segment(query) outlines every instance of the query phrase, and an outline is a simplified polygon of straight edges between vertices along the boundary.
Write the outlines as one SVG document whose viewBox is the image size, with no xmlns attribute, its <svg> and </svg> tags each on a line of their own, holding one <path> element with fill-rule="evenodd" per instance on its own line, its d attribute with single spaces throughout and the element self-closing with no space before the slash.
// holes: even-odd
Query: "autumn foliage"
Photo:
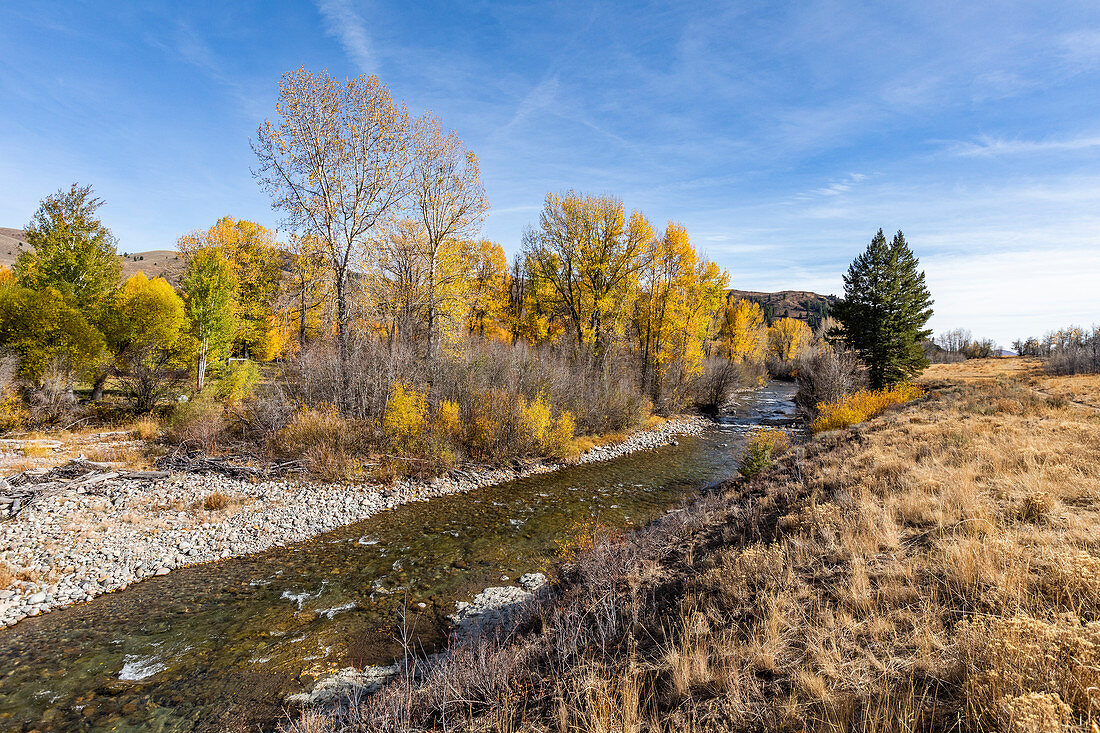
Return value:
<svg viewBox="0 0 1100 733">
<path fill-rule="evenodd" d="M 843 428 L 864 421 L 881 413 L 891 406 L 902 404 L 918 398 L 924 393 L 923 388 L 909 383 L 904 383 L 878 390 L 860 390 L 832 402 L 817 404 L 818 417 L 810 424 L 814 433 Z"/>
</svg>

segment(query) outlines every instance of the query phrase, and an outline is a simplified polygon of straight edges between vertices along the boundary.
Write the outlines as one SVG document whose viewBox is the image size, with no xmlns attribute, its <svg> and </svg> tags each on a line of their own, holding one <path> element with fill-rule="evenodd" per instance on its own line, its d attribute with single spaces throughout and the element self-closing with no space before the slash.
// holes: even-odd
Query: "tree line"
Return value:
<svg viewBox="0 0 1100 733">
<path fill-rule="evenodd" d="M 191 411 L 194 425 L 235 425 L 237 438 L 250 434 L 268 450 L 302 451 L 319 430 L 346 451 L 494 457 L 561 449 L 574 435 L 621 431 L 644 423 L 651 411 L 668 412 L 690 405 L 717 409 L 732 390 L 772 375 L 793 377 L 813 350 L 830 345 L 858 352 L 874 387 L 903 380 L 920 369 L 930 301 L 914 256 L 900 231 L 889 244 L 880 231 L 845 277 L 845 298 L 816 334 L 803 320 L 769 319 L 759 303 L 730 297 L 728 274 L 693 246 L 686 228 L 674 221 L 659 227 L 614 196 L 550 192 L 510 262 L 500 244 L 479 237 L 489 207 L 476 155 L 431 113 L 415 120 L 375 76 L 339 80 L 299 68 L 281 78 L 275 120 L 263 122 L 251 143 L 258 163 L 254 174 L 285 221 L 282 235 L 251 221 L 227 217 L 181 236 L 176 245 L 185 269 L 177 285 L 139 273 L 121 283 L 115 238 L 97 215 L 102 203 L 90 186 L 75 185 L 44 198 L 25 232 L 30 247 L 0 279 L 0 347 L 43 420 L 63 413 L 81 383 L 95 404 L 111 389 L 139 413 L 176 403 L 180 422 Z M 344 446 L 352 434 L 366 437 L 368 446 Z"/>
</svg>

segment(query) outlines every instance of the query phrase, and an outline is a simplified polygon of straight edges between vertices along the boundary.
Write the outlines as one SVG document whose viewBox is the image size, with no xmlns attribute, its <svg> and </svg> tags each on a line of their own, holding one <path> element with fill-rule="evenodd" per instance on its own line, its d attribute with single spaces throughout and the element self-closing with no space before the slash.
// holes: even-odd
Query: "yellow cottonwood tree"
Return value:
<svg viewBox="0 0 1100 733">
<path fill-rule="evenodd" d="M 805 348 L 810 344 L 813 338 L 813 333 L 806 323 L 797 319 L 786 317 L 773 323 L 768 329 L 768 355 L 772 358 L 783 362 L 787 362 L 797 359 Z"/>
<path fill-rule="evenodd" d="M 411 160 L 409 120 L 404 105 L 395 104 L 388 88 L 374 76 L 354 77 L 340 83 L 327 73 L 315 74 L 301 67 L 282 76 L 276 108 L 277 122 L 264 121 L 252 146 L 260 164 L 256 176 L 272 196 L 274 207 L 284 211 L 290 228 L 313 236 L 320 243 L 331 279 L 335 305 L 337 338 L 341 363 L 346 365 L 349 351 L 351 312 L 348 297 L 349 276 L 357 267 L 357 263 L 401 204 L 410 187 Z M 342 369 L 341 402 L 350 399 L 350 387 L 347 369 Z"/>
<path fill-rule="evenodd" d="M 736 363 L 758 361 L 764 357 L 767 340 L 767 332 L 763 312 L 759 304 L 743 299 L 734 302 L 728 300 L 724 310 L 720 332 L 720 349 L 724 356 Z"/>
<path fill-rule="evenodd" d="M 621 200 L 611 197 L 595 197 L 569 192 L 563 195 L 547 194 L 538 229 L 530 229 L 525 235 L 525 256 L 533 282 L 548 285 L 554 297 L 554 304 L 568 324 L 577 349 L 588 349 L 599 360 L 605 356 L 614 336 L 619 332 L 629 316 L 633 290 L 650 254 L 650 246 L 654 237 L 651 227 L 642 214 L 634 211 L 627 220 Z"/>
<path fill-rule="evenodd" d="M 232 270 L 234 282 L 233 307 L 237 323 L 232 346 L 234 350 L 241 349 L 254 359 L 261 361 L 270 361 L 282 350 L 283 338 L 275 318 L 275 304 L 280 291 L 283 276 L 280 251 L 274 231 L 248 220 L 240 220 L 225 215 L 206 231 L 193 231 L 179 238 L 177 247 L 185 261 L 190 262 L 199 251 L 213 248 L 219 250 Z"/>
<path fill-rule="evenodd" d="M 509 290 L 509 278 L 507 261 L 502 246 L 486 239 L 471 243 L 468 250 L 470 258 L 470 284 L 468 296 L 468 311 L 466 322 L 469 333 L 487 337 L 506 339 L 507 333 L 502 327 L 508 306 Z"/>
<path fill-rule="evenodd" d="M 678 383 L 699 372 L 713 312 L 721 302 L 723 291 L 728 283 L 728 276 L 715 264 L 700 258 L 691 244 L 686 229 L 678 223 L 669 222 L 663 235 L 653 243 L 650 255 L 641 273 L 640 290 L 635 306 L 635 330 L 640 358 L 642 387 L 659 400 L 669 369 L 675 366 L 679 368 Z"/>
<path fill-rule="evenodd" d="M 488 201 L 481 183 L 477 156 L 467 149 L 455 132 L 444 133 L 438 119 L 429 115 L 416 123 L 412 181 L 413 207 L 423 228 L 428 266 L 426 335 L 429 355 L 434 355 L 437 347 L 440 309 L 452 305 L 457 281 L 447 275 L 462 271 L 465 253 L 462 239 L 475 235 L 488 210 Z"/>
</svg>

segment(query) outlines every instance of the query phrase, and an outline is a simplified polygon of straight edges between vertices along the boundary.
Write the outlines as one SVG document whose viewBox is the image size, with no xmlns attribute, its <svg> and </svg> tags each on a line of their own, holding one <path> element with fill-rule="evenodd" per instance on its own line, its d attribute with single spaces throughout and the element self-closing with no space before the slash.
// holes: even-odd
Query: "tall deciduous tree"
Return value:
<svg viewBox="0 0 1100 733">
<path fill-rule="evenodd" d="M 699 258 L 683 226 L 670 221 L 662 235 L 654 242 L 651 255 L 641 272 L 640 291 L 635 304 L 635 323 L 641 367 L 641 386 L 659 403 L 666 380 L 673 367 L 678 367 L 680 381 L 697 373 L 700 367 L 712 314 L 721 301 L 723 289 L 728 285 L 728 277 L 716 264 Z"/>
<path fill-rule="evenodd" d="M 285 250 L 288 267 L 288 275 L 283 293 L 285 309 L 290 315 L 289 322 L 298 336 L 296 348 L 300 350 L 305 347 L 310 337 L 310 329 L 320 330 L 321 315 L 329 294 L 331 280 L 324 246 L 316 236 L 308 234 L 292 234 Z M 284 339 L 288 344 L 293 340 L 288 336 Z"/>
<path fill-rule="evenodd" d="M 776 321 L 767 328 L 768 356 L 780 362 L 791 362 L 798 358 L 806 348 L 810 346 L 813 339 L 813 333 L 809 326 L 803 321 L 788 317 Z"/>
<path fill-rule="evenodd" d="M 409 189 L 411 153 L 408 115 L 403 105 L 395 104 L 389 91 L 375 76 L 350 78 L 341 83 L 325 72 L 316 74 L 301 68 L 284 75 L 280 82 L 275 123 L 264 121 L 252 146 L 260 164 L 256 176 L 273 197 L 273 206 L 284 211 L 291 229 L 316 237 L 322 246 L 332 279 L 341 362 L 347 362 L 350 321 L 348 281 L 356 260 L 379 234 L 379 227 L 394 213 Z M 344 382 L 341 400 L 347 400 L 348 385 Z"/>
<path fill-rule="evenodd" d="M 834 315 L 842 325 L 843 338 L 847 345 L 856 350 L 867 365 L 870 384 L 874 389 L 903 381 L 919 373 L 929 363 L 921 345 L 932 333 L 925 325 L 932 314 L 932 300 L 925 282 L 924 272 L 918 269 L 919 262 L 910 249 L 900 230 L 888 244 L 881 228 L 863 253 L 854 260 L 844 278 L 846 297 L 835 306 Z"/>
<path fill-rule="evenodd" d="M 725 357 L 736 363 L 758 361 L 763 358 L 766 347 L 767 334 L 764 313 L 758 303 L 743 299 L 736 300 L 728 299 L 722 315 L 722 321 L 720 329 L 720 350 Z"/>
<path fill-rule="evenodd" d="M 471 243 L 469 250 L 471 260 L 469 270 L 470 286 L 467 300 L 468 308 L 466 319 L 468 331 L 484 337 L 494 336 L 507 341 L 507 333 L 503 328 L 509 301 L 509 276 L 507 260 L 500 244 L 487 240 L 481 240 Z"/>
<path fill-rule="evenodd" d="M 95 196 L 91 186 L 80 186 L 74 183 L 68 191 L 62 190 L 44 198 L 26 230 L 26 237 L 33 250 L 19 255 L 14 270 L 19 284 L 36 290 L 51 286 L 94 321 L 103 302 L 119 285 L 121 265 L 116 256 L 115 238 L 95 214 L 104 201 Z"/>
<path fill-rule="evenodd" d="M 650 225 L 639 212 L 633 212 L 628 221 L 621 201 L 611 197 L 592 197 L 570 192 L 562 196 L 547 194 L 539 227 L 525 233 L 525 254 L 532 279 L 549 285 L 579 349 L 588 348 L 597 359 L 603 359 L 613 336 L 629 315 L 630 295 L 649 256 L 654 235 Z"/>
<path fill-rule="evenodd" d="M 224 216 L 206 231 L 194 231 L 178 239 L 177 248 L 185 260 L 189 261 L 200 249 L 219 248 L 232 269 L 235 284 L 233 296 L 236 319 L 236 331 L 233 338 L 234 345 L 241 347 L 253 359 L 267 361 L 273 358 L 282 346 L 274 316 L 274 305 L 280 289 L 282 277 L 280 254 L 275 232 L 251 221 Z"/>
<path fill-rule="evenodd" d="M 452 131 L 444 134 L 438 119 L 430 115 L 417 122 L 414 133 L 415 147 L 413 166 L 412 189 L 419 221 L 423 227 L 428 267 L 427 347 L 429 355 L 434 356 L 438 343 L 438 314 L 446 285 L 440 282 L 445 273 L 457 273 L 461 264 L 452 259 L 461 256 L 461 250 L 453 245 L 476 234 L 490 206 L 480 179 L 478 159 L 472 151 L 467 150 L 458 135 Z"/>
<path fill-rule="evenodd" d="M 181 282 L 187 314 L 190 319 L 193 333 L 196 343 L 196 387 L 199 392 L 204 388 L 206 372 L 211 359 L 223 356 L 230 345 L 237 326 L 232 303 L 236 285 L 233 270 L 222 248 L 209 247 L 199 249 L 192 253 L 187 264 L 187 270 Z"/>
<path fill-rule="evenodd" d="M 47 372 L 60 373 L 66 377 L 70 390 L 74 378 L 98 364 L 104 348 L 104 339 L 99 330 L 88 321 L 80 310 L 66 302 L 65 298 L 57 289 L 50 287 L 34 290 L 15 284 L 2 284 L 0 288 L 0 345 L 13 351 L 19 356 L 21 377 L 36 385 L 40 383 Z"/>
</svg>

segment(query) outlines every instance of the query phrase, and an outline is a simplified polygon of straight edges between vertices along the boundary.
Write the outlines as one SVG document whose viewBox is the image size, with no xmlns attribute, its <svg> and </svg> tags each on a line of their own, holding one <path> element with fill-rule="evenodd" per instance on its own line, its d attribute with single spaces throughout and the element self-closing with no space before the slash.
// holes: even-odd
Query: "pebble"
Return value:
<svg viewBox="0 0 1100 733">
<path fill-rule="evenodd" d="M 174 474 L 166 479 L 115 479 L 102 481 L 86 494 L 72 489 L 25 508 L 18 516 L 0 525 L 0 560 L 25 577 L 44 580 L 18 580 L 0 592 L 0 626 L 10 626 L 23 618 L 90 599 L 152 576 L 166 575 L 175 567 L 249 554 L 304 540 L 411 501 L 425 501 L 560 468 L 560 464 L 538 462 L 523 466 L 485 470 L 463 469 L 429 481 L 404 480 L 390 486 L 355 484 L 322 484 L 299 478 L 252 483 L 208 474 Z M 608 460 L 636 451 L 674 443 L 676 435 L 699 434 L 708 422 L 695 417 L 667 422 L 656 429 L 635 433 L 619 444 L 598 447 L 577 458 L 576 464 Z M 204 511 L 203 499 L 216 490 L 235 498 L 237 503 L 222 511 Z"/>
</svg>

